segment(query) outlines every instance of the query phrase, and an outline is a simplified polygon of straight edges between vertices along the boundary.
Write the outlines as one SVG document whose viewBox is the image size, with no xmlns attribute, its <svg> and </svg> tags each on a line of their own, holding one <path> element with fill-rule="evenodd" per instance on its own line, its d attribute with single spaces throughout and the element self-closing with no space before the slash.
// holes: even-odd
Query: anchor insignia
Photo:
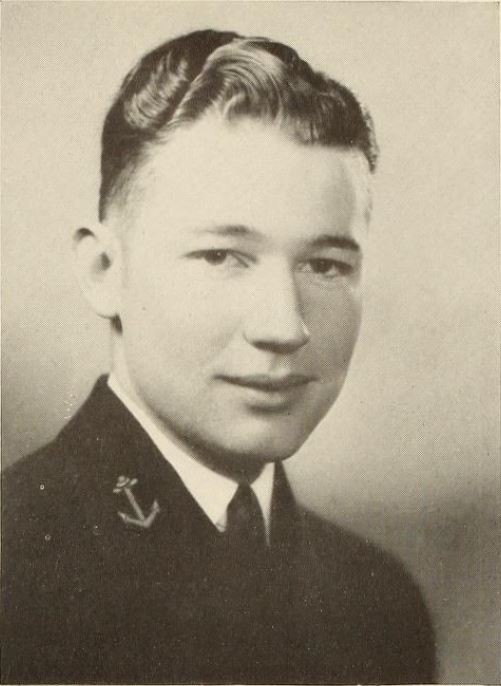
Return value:
<svg viewBox="0 0 501 686">
<path fill-rule="evenodd" d="M 132 488 L 139 481 L 135 478 L 131 478 L 120 475 L 113 491 L 115 494 L 124 493 L 128 500 L 136 516 L 135 518 L 119 510 L 118 514 L 125 523 L 137 526 L 144 529 L 149 528 L 155 519 L 160 509 L 158 502 L 155 500 L 148 515 L 146 516 L 132 493 Z"/>
</svg>

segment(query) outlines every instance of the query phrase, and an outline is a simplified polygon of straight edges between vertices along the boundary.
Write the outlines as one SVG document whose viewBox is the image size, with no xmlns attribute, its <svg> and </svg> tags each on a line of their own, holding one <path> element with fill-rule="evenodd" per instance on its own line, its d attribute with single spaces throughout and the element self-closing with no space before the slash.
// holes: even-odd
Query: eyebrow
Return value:
<svg viewBox="0 0 501 686">
<path fill-rule="evenodd" d="M 344 235 L 322 234 L 311 241 L 310 245 L 314 248 L 329 248 L 329 247 L 354 251 L 355 252 L 360 252 L 360 246 L 353 238 Z"/>
<path fill-rule="evenodd" d="M 258 239 L 262 239 L 263 235 L 255 229 L 242 225 L 235 225 L 218 225 L 205 228 L 199 230 L 198 233 L 208 233 L 214 235 L 237 237 L 246 237 Z"/>
<path fill-rule="evenodd" d="M 331 248 L 350 250 L 357 253 L 360 252 L 360 246 L 354 239 L 348 236 L 325 233 L 316 237 L 308 242 L 309 246 L 316 249 Z M 200 229 L 199 233 L 233 237 L 244 237 L 256 240 L 265 240 L 263 234 L 256 229 L 243 225 L 238 224 L 234 225 L 218 225 L 207 228 Z"/>
</svg>

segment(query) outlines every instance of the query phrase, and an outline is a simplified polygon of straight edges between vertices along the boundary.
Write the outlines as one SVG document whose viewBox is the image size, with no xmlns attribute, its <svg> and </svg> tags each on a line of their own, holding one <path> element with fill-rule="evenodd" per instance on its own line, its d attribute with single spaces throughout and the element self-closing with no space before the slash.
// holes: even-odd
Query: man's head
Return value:
<svg viewBox="0 0 501 686">
<path fill-rule="evenodd" d="M 143 58 L 127 77 L 106 119 L 103 135 L 100 225 L 79 233 L 78 250 L 84 289 L 96 310 L 114 322 L 114 368 L 124 385 L 170 435 L 203 460 L 224 471 L 235 472 L 266 461 L 286 458 L 298 449 L 335 400 L 342 386 L 359 329 L 361 261 L 370 204 L 367 176 L 375 169 L 377 151 L 371 121 L 349 90 L 313 70 L 288 47 L 262 39 L 245 37 L 205 30 L 169 42 Z"/>
</svg>

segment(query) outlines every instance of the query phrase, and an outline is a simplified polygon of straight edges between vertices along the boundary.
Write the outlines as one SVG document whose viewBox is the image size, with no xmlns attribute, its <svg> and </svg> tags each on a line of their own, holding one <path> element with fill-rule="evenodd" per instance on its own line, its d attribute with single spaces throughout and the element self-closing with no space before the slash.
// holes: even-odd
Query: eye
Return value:
<svg viewBox="0 0 501 686">
<path fill-rule="evenodd" d="M 333 278 L 340 276 L 348 275 L 353 272 L 354 266 L 348 263 L 330 258 L 312 258 L 301 264 L 301 271 L 307 272 L 327 278 Z"/>
<path fill-rule="evenodd" d="M 217 249 L 206 249 L 193 252 L 188 255 L 189 258 L 203 261 L 209 265 L 214 267 L 223 266 L 226 268 L 239 268 L 248 266 L 248 260 L 245 256 L 228 249 Z"/>
<path fill-rule="evenodd" d="M 199 257 L 205 260 L 208 264 L 216 266 L 222 264 L 226 261 L 229 256 L 229 251 L 221 249 L 212 249 L 210 250 L 200 251 Z"/>
</svg>

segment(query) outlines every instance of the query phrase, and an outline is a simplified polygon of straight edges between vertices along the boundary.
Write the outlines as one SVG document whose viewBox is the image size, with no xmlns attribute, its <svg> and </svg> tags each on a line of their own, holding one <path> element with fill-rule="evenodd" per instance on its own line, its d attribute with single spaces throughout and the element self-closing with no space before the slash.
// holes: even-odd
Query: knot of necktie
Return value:
<svg viewBox="0 0 501 686">
<path fill-rule="evenodd" d="M 249 553 L 255 553 L 266 549 L 266 538 L 264 518 L 260 505 L 254 492 L 248 483 L 241 483 L 227 509 L 227 534 L 231 547 L 236 547 Z"/>
</svg>

